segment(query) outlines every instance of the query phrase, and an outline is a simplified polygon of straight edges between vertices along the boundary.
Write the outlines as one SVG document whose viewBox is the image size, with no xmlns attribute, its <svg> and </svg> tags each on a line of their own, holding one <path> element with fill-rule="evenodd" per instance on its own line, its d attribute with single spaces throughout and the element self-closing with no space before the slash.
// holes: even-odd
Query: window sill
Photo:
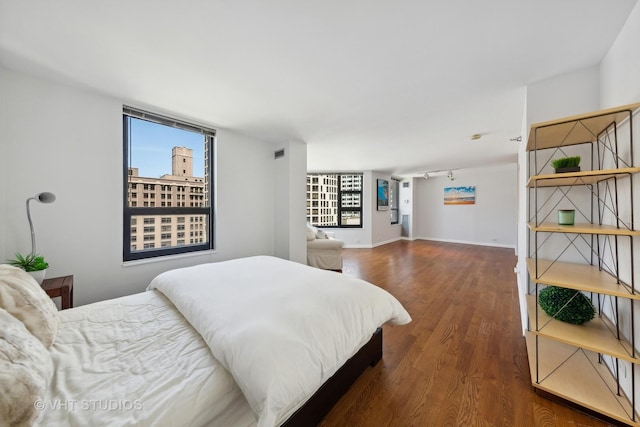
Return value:
<svg viewBox="0 0 640 427">
<path fill-rule="evenodd" d="M 147 258 L 138 260 L 126 261 L 122 262 L 122 267 L 128 267 L 159 262 L 163 262 L 176 260 L 186 258 L 191 258 L 195 257 L 208 256 L 217 252 L 214 248 L 210 250 L 184 253 L 180 254 L 169 255 Z"/>
</svg>

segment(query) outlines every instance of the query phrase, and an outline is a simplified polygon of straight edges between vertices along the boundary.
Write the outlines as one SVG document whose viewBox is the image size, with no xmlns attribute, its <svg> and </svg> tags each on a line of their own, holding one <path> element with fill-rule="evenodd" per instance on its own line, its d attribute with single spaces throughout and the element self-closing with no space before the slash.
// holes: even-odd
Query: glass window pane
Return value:
<svg viewBox="0 0 640 427">
<path fill-rule="evenodd" d="M 342 191 L 362 191 L 362 175 L 341 175 L 341 180 L 340 185 Z"/>
<path fill-rule="evenodd" d="M 357 207 L 361 207 L 361 193 L 342 193 L 342 207 L 350 208 Z"/>
<path fill-rule="evenodd" d="M 178 223 L 178 217 L 184 220 L 184 216 L 172 215 L 140 215 L 132 217 L 131 223 L 157 224 L 164 223 L 163 227 L 157 227 L 150 225 L 146 225 L 143 227 L 131 227 L 131 252 L 141 252 L 147 250 L 161 248 L 165 249 L 180 246 L 189 246 L 185 243 L 184 236 L 185 223 Z M 193 245 L 200 245 L 208 243 L 208 215 L 193 215 L 194 221 L 198 221 L 197 229 L 194 233 Z M 138 242 L 144 242 L 144 245 L 135 244 Z M 171 225 L 167 225 L 169 219 L 171 219 Z"/>
<path fill-rule="evenodd" d="M 342 214 L 341 219 L 342 225 L 351 226 L 356 226 L 361 224 L 360 216 L 360 212 L 358 211 L 342 211 Z"/>
<path fill-rule="evenodd" d="M 129 118 L 129 145 L 128 174 L 129 188 L 127 199 L 130 207 L 144 206 L 145 200 L 163 200 L 153 205 L 157 207 L 207 207 L 209 203 L 207 195 L 207 182 L 205 151 L 207 141 L 205 135 L 135 118 Z M 144 191 L 135 191 L 140 188 Z"/>
</svg>

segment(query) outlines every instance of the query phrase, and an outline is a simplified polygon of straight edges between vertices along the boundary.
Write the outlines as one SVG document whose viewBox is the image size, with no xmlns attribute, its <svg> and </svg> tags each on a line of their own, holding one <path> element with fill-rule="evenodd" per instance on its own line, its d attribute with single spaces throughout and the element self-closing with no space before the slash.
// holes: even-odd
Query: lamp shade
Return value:
<svg viewBox="0 0 640 427">
<path fill-rule="evenodd" d="M 42 192 L 35 196 L 34 198 L 43 203 L 52 203 L 56 200 L 56 196 L 53 193 L 49 192 Z"/>
</svg>

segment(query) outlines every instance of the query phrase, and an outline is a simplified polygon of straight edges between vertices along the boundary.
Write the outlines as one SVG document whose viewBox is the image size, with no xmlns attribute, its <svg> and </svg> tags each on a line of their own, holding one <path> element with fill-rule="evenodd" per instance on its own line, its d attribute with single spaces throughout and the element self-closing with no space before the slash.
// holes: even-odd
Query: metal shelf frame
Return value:
<svg viewBox="0 0 640 427">
<path fill-rule="evenodd" d="M 619 419 L 627 424 L 640 426 L 640 417 L 636 412 L 636 365 L 640 365 L 640 357 L 635 338 L 635 301 L 640 299 L 640 292 L 635 285 L 634 240 L 640 233 L 635 226 L 633 174 L 640 174 L 633 157 L 633 115 L 640 107 L 640 103 L 531 125 L 527 146 L 528 156 L 528 264 L 528 330 L 534 344 L 535 364 L 531 369 L 534 386 L 553 392 L 541 384 L 567 363 L 576 353 L 568 353 L 564 359 L 556 360 L 557 367 L 541 378 L 540 362 L 549 365 L 549 360 L 541 359 L 540 338 L 561 342 L 580 350 L 595 352 L 598 361 L 612 377 L 615 386 L 607 389 L 619 399 L 626 399 L 630 406 L 627 416 Z M 598 318 L 582 326 L 564 324 L 540 311 L 538 297 L 541 287 L 550 285 L 565 287 L 588 293 L 596 308 Z M 588 151 L 588 170 L 563 174 L 545 173 L 553 157 L 559 154 L 569 158 L 572 145 L 581 153 Z M 570 204 L 584 224 L 577 223 L 573 226 L 561 226 L 549 221 L 561 204 Z M 621 359 L 631 366 L 631 396 L 626 396 L 621 385 Z M 583 260 L 578 264 L 563 261 L 568 254 Z M 621 272 L 620 254 L 625 256 L 624 272 Z M 566 236 L 566 242 L 558 244 L 556 236 Z M 602 408 L 603 415 L 619 417 Z M 566 390 L 556 392 L 566 399 Z M 540 254 L 545 247 L 547 257 Z"/>
</svg>

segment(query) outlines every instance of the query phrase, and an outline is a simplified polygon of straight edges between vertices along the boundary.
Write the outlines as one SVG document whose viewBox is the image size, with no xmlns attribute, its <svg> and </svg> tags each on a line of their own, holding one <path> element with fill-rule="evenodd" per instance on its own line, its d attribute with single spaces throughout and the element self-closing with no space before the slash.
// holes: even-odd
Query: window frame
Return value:
<svg viewBox="0 0 640 427">
<path fill-rule="evenodd" d="M 318 225 L 319 227 L 326 228 L 364 228 L 363 211 L 364 176 L 363 172 L 309 172 L 306 177 L 333 175 L 337 177 L 337 225 Z M 347 175 L 356 175 L 360 177 L 360 190 L 342 190 L 342 177 Z M 359 194 L 360 206 L 358 207 L 342 207 L 342 197 L 343 193 L 352 194 Z M 346 225 L 342 224 L 342 212 L 359 212 L 360 224 L 356 225 Z M 312 199 L 307 199 L 307 203 L 311 202 L 311 208 L 323 209 L 319 199 L 315 199 L 319 206 L 313 206 L 314 200 Z M 312 181 L 311 185 L 314 185 Z M 312 225 L 314 224 L 309 221 Z"/>
<path fill-rule="evenodd" d="M 122 120 L 123 130 L 123 262 L 134 261 L 195 252 L 207 251 L 215 249 L 215 235 L 214 228 L 215 224 L 214 209 L 215 194 L 214 189 L 214 152 L 216 134 L 215 130 L 130 107 L 123 106 Z M 129 118 L 144 120 L 161 125 L 203 134 L 203 143 L 206 143 L 206 164 L 208 195 L 209 206 L 203 207 L 193 207 L 189 206 L 179 207 L 141 207 L 128 205 L 128 194 L 130 174 L 129 169 Z M 186 216 L 205 215 L 207 219 L 207 242 L 200 244 L 185 244 L 168 248 L 157 245 L 154 249 L 131 250 L 132 243 L 131 236 L 131 218 L 138 216 L 145 216 L 159 218 L 160 224 L 163 218 L 172 215 Z"/>
<path fill-rule="evenodd" d="M 335 228 L 363 228 L 363 197 L 364 177 L 362 173 L 338 173 L 338 226 Z M 343 175 L 360 175 L 360 190 L 350 190 L 342 191 L 342 179 Z M 358 208 L 348 207 L 342 207 L 342 194 L 359 194 L 360 205 Z M 358 225 L 342 225 L 342 213 L 347 211 L 352 212 L 359 212 L 360 224 Z"/>
</svg>

